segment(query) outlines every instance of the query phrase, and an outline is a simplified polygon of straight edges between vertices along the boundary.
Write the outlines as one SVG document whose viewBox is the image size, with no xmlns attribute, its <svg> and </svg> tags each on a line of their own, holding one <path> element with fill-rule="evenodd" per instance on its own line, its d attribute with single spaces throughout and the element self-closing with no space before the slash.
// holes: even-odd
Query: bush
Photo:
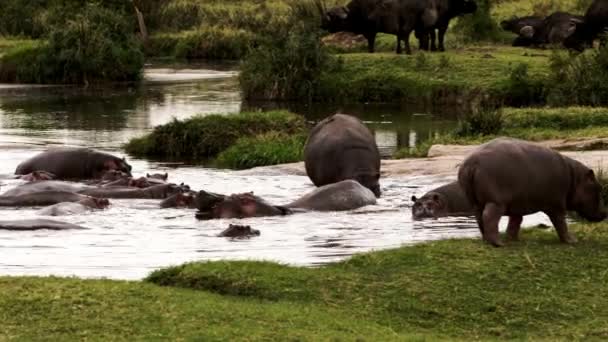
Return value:
<svg viewBox="0 0 608 342">
<path fill-rule="evenodd" d="M 454 27 L 454 29 L 457 33 L 461 34 L 465 41 L 496 41 L 500 39 L 500 30 L 496 22 L 491 15 L 491 0 L 477 0 L 477 9 L 475 13 L 466 15 L 459 18 L 457 23 Z"/>
<path fill-rule="evenodd" d="M 18 36 L 17 35 L 27 36 L 35 38 L 39 37 L 43 32 L 43 28 L 39 24 L 37 19 L 41 14 L 46 0 L 4 0 L 0 2 L 0 35 Z"/>
<path fill-rule="evenodd" d="M 245 98 L 250 99 L 312 100 L 318 87 L 321 74 L 335 63 L 334 59 L 320 41 L 321 36 L 319 10 L 315 2 L 311 0 L 291 3 L 290 21 L 282 27 L 272 27 L 272 32 L 266 32 L 259 46 L 248 55 L 242 64 L 239 80 Z"/>
<path fill-rule="evenodd" d="M 183 121 L 175 120 L 170 123 L 156 127 L 150 134 L 140 138 L 133 139 L 124 147 L 129 154 L 140 156 L 152 156 L 168 158 L 179 158 L 193 160 L 201 160 L 213 157 L 233 144 L 240 138 L 253 136 L 272 131 L 281 132 L 288 135 L 302 133 L 306 128 L 306 123 L 303 117 L 284 111 L 272 111 L 268 112 L 247 112 L 231 115 L 218 115 L 198 116 Z"/>
<path fill-rule="evenodd" d="M 218 155 L 217 162 L 218 166 L 239 169 L 245 169 L 260 166 L 273 165 L 301 161 L 303 158 L 303 150 L 307 135 L 303 134 L 293 135 L 288 135 L 278 132 L 273 131 L 253 137 L 244 137 L 237 140 L 236 143 L 225 150 Z"/>
<path fill-rule="evenodd" d="M 501 109 L 492 108 L 486 104 L 479 109 L 472 111 L 461 120 L 459 120 L 457 127 L 454 132 L 454 136 L 458 137 L 486 135 L 495 135 L 499 133 L 503 127 L 504 120 Z"/>
<path fill-rule="evenodd" d="M 525 63 L 519 63 L 516 67 L 512 69 L 506 91 L 508 95 L 505 99 L 506 104 L 515 106 L 520 105 L 524 105 L 534 103 L 542 103 L 545 101 L 543 91 L 544 93 L 544 82 L 542 79 L 530 77 L 528 72 L 529 66 Z"/>
<path fill-rule="evenodd" d="M 551 73 L 547 81 L 548 102 L 552 105 L 603 105 L 608 104 L 608 45 L 576 56 L 560 52 L 555 52 L 551 55 L 550 62 L 550 67 Z"/>
</svg>

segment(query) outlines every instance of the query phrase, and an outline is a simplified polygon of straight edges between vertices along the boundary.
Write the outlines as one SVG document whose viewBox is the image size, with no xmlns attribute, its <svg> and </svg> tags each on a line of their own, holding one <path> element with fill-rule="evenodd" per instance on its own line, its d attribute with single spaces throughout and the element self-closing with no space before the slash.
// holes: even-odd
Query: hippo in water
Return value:
<svg viewBox="0 0 608 342">
<path fill-rule="evenodd" d="M 0 230 L 13 230 L 24 231 L 45 229 L 54 230 L 63 230 L 74 229 L 78 230 L 87 229 L 87 228 L 77 225 L 64 222 L 50 220 L 40 219 L 32 219 L 28 220 L 22 220 L 4 221 L 0 221 Z"/>
<path fill-rule="evenodd" d="M 196 198 L 197 196 L 196 192 L 190 191 L 185 192 L 179 192 L 163 200 L 160 204 L 160 208 L 197 208 Z"/>
<path fill-rule="evenodd" d="M 4 207 L 8 206 L 13 207 L 40 206 L 54 205 L 55 204 L 65 202 L 76 202 L 89 199 L 90 197 L 72 192 L 60 191 L 41 191 L 34 193 L 23 194 L 12 196 L 0 196 L 0 206 Z"/>
<path fill-rule="evenodd" d="M 243 238 L 247 238 L 253 236 L 260 236 L 260 230 L 253 229 L 248 225 L 238 225 L 230 224 L 228 228 L 217 235 L 220 237 Z"/>
<path fill-rule="evenodd" d="M 77 202 L 63 202 L 52 205 L 44 208 L 37 212 L 38 215 L 53 216 L 57 216 L 79 214 L 86 212 L 92 209 L 102 209 L 106 208 L 109 204 L 108 200 L 104 198 L 96 198 L 92 197 L 81 200 Z"/>
<path fill-rule="evenodd" d="M 431 190 L 419 198 L 412 196 L 411 199 L 414 203 L 412 210 L 412 217 L 415 219 L 430 218 L 436 218 L 446 216 L 470 216 L 474 215 L 474 209 L 457 181 L 455 181 Z"/>
<path fill-rule="evenodd" d="M 367 127 L 358 119 L 349 115 L 335 114 L 319 122 L 311 131 L 304 148 L 304 158 L 307 175 L 316 186 L 321 186 L 349 179 L 355 180 L 372 191 L 378 198 L 381 193 L 379 184 L 380 172 L 380 154 L 373 135 Z"/>
<path fill-rule="evenodd" d="M 122 171 L 130 176 L 131 167 L 125 160 L 106 153 L 87 148 L 81 148 L 62 147 L 58 148 L 53 148 L 39 154 L 19 164 L 14 173 L 21 176 L 38 170 L 52 173 L 59 179 L 94 179 L 99 178 L 103 175 L 105 171 L 112 170 Z"/>
<path fill-rule="evenodd" d="M 45 191 L 54 191 L 69 192 L 87 195 L 95 197 L 106 198 L 139 199 L 164 199 L 176 193 L 189 190 L 189 187 L 185 185 L 165 184 L 161 184 L 149 187 L 144 189 L 132 187 L 99 187 L 70 182 L 60 181 L 42 181 L 38 182 L 24 184 L 10 190 L 3 194 L 3 196 L 15 196 L 29 194 L 33 194 Z"/>
<path fill-rule="evenodd" d="M 507 231 L 508 239 L 517 240 L 523 216 L 541 211 L 548 215 L 556 230 L 561 242 L 572 243 L 577 240 L 569 234 L 566 219 L 566 211 L 575 211 L 582 217 L 593 222 L 599 222 L 607 217 L 600 195 L 601 189 L 593 171 L 581 163 L 548 148 L 521 140 L 508 138 L 498 138 L 482 145 L 468 156 L 461 165 L 458 172 L 458 180 L 468 199 L 473 204 L 478 225 L 484 240 L 495 246 L 501 246 L 498 227 L 499 219 L 504 215 L 509 216 Z"/>
<path fill-rule="evenodd" d="M 299 199 L 286 205 L 273 205 L 252 193 L 235 194 L 228 196 L 201 191 L 197 195 L 196 201 L 198 210 L 196 217 L 200 219 L 229 218 L 238 218 L 285 215 L 291 214 L 296 211 L 305 211 L 309 210 L 324 211 L 352 210 L 363 206 L 376 204 L 376 197 L 370 190 L 353 180 L 345 180 L 340 182 L 322 186 L 303 196 Z"/>
</svg>

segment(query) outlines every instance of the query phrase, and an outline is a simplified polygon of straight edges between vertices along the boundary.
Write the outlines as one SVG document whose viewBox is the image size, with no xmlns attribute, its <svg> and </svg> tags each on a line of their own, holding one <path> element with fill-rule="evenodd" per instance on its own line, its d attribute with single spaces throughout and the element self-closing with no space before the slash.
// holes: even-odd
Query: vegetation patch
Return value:
<svg viewBox="0 0 608 342">
<path fill-rule="evenodd" d="M 272 131 L 264 134 L 253 137 L 246 137 L 240 138 L 231 146 L 219 154 L 216 161 L 218 166 L 236 169 L 245 169 L 260 166 L 273 165 L 285 163 L 295 162 L 303 160 L 303 149 L 307 137 L 305 134 L 289 135 L 279 132 Z"/>
<path fill-rule="evenodd" d="M 232 145 L 240 138 L 251 137 L 273 131 L 280 132 L 287 135 L 302 134 L 308 127 L 303 117 L 284 111 L 270 111 L 268 112 L 245 112 L 236 114 L 224 115 L 219 114 L 194 117 L 183 121 L 175 120 L 170 123 L 156 127 L 153 132 L 143 137 L 132 139 L 125 147 L 126 151 L 131 154 L 137 156 L 168 158 L 180 158 L 194 161 L 212 158 Z"/>
</svg>

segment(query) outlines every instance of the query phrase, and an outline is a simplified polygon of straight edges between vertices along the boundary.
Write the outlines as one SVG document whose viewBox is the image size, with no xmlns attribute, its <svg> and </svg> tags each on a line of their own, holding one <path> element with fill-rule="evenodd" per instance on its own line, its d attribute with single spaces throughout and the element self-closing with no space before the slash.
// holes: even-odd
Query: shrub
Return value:
<svg viewBox="0 0 608 342">
<path fill-rule="evenodd" d="M 312 100 L 319 85 L 319 80 L 323 71 L 330 69 L 334 59 L 320 41 L 321 33 L 319 26 L 320 21 L 318 8 L 312 0 L 291 3 L 291 19 L 282 27 L 272 27 L 273 31 L 266 34 L 260 45 L 247 56 L 242 65 L 239 79 L 245 98 L 252 99 Z"/>
<path fill-rule="evenodd" d="M 213 157 L 233 144 L 240 138 L 253 136 L 272 131 L 281 132 L 285 134 L 295 134 L 302 133 L 306 128 L 306 123 L 303 117 L 284 111 L 272 111 L 268 112 L 247 112 L 231 115 L 218 115 L 198 116 L 183 121 L 175 120 L 170 123 L 156 127 L 150 134 L 140 138 L 132 139 L 125 147 L 126 151 L 131 154 L 141 156 L 152 156 L 168 158 L 179 158 L 193 160 L 200 160 Z"/>
<path fill-rule="evenodd" d="M 458 125 L 454 132 L 455 137 L 475 136 L 482 135 L 497 135 L 502 129 L 504 120 L 501 109 L 497 109 L 487 105 L 484 105 L 478 109 L 473 110 L 462 119 L 458 121 Z"/>
<path fill-rule="evenodd" d="M 552 54 L 550 60 L 550 67 L 551 73 L 547 81 L 546 86 L 548 94 L 548 103 L 552 105 L 602 105 L 608 103 L 608 47 L 606 46 L 576 56 L 557 51 Z"/>
<path fill-rule="evenodd" d="M 239 169 L 245 169 L 260 166 L 273 165 L 285 163 L 296 162 L 303 159 L 303 150 L 307 135 L 304 134 L 289 135 L 274 131 L 253 137 L 246 137 L 240 138 L 231 146 L 218 155 L 217 162 L 218 166 Z"/>
<path fill-rule="evenodd" d="M 544 80 L 530 77 L 528 72 L 529 66 L 525 63 L 519 63 L 516 67 L 512 69 L 506 91 L 508 95 L 505 100 L 506 104 L 515 106 L 520 105 L 525 105 L 533 103 L 540 103 L 544 102 Z"/>
<path fill-rule="evenodd" d="M 461 34 L 464 41 L 496 41 L 500 39 L 500 30 L 496 22 L 491 15 L 491 0 L 477 0 L 477 9 L 475 13 L 466 15 L 459 18 L 457 23 L 454 27 L 454 29 L 457 33 Z"/>
<path fill-rule="evenodd" d="M 0 35 L 10 35 L 14 36 L 21 35 L 37 38 L 43 33 L 43 29 L 37 20 L 41 13 L 46 0 L 5 0 L 0 2 Z"/>
</svg>

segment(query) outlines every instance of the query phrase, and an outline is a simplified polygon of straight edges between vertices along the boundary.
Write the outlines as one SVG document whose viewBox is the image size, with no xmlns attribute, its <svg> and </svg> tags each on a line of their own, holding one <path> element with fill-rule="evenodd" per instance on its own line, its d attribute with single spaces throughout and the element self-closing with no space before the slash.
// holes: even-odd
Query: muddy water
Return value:
<svg viewBox="0 0 608 342">
<path fill-rule="evenodd" d="M 248 224 L 261 231 L 261 236 L 242 240 L 215 237 L 218 233 L 236 220 L 196 221 L 193 211 L 185 209 L 159 209 L 156 200 L 113 200 L 109 210 L 59 218 L 91 229 L 80 231 L 0 232 L 0 275 L 76 275 L 82 277 L 103 277 L 123 279 L 140 279 L 156 268 L 197 260 L 242 259 L 272 260 L 288 264 L 314 266 L 342 259 L 355 253 L 438 239 L 478 236 L 478 230 L 471 218 L 452 218 L 415 222 L 410 217 L 410 199 L 452 178 L 408 177 L 382 179 L 383 196 L 376 205 L 349 212 L 333 213 L 304 213 L 283 217 L 244 219 L 237 223 Z M 202 66 L 179 70 L 150 66 L 146 72 L 146 83 L 136 88 L 79 89 L 68 87 L 26 87 L 0 86 L 0 174 L 6 175 L 0 182 L 2 192 L 21 183 L 8 177 L 19 162 L 53 145 L 88 146 L 121 155 L 121 143 L 175 117 L 182 118 L 198 113 L 227 113 L 239 111 L 242 107 L 233 70 L 215 65 L 211 71 Z M 150 172 L 169 172 L 171 181 L 188 183 L 192 188 L 224 193 L 252 191 L 276 204 L 289 202 L 314 188 L 307 177 L 221 170 L 175 163 L 168 164 L 129 158 L 135 174 Z M 426 136 L 449 126 L 450 121 L 404 111 L 375 109 L 381 113 L 363 118 L 374 128 L 378 142 L 386 151 L 401 146 L 410 146 Z M 0 208 L 1 219 L 37 218 L 37 208 Z M 525 224 L 548 221 L 539 215 L 526 218 Z"/>
</svg>

